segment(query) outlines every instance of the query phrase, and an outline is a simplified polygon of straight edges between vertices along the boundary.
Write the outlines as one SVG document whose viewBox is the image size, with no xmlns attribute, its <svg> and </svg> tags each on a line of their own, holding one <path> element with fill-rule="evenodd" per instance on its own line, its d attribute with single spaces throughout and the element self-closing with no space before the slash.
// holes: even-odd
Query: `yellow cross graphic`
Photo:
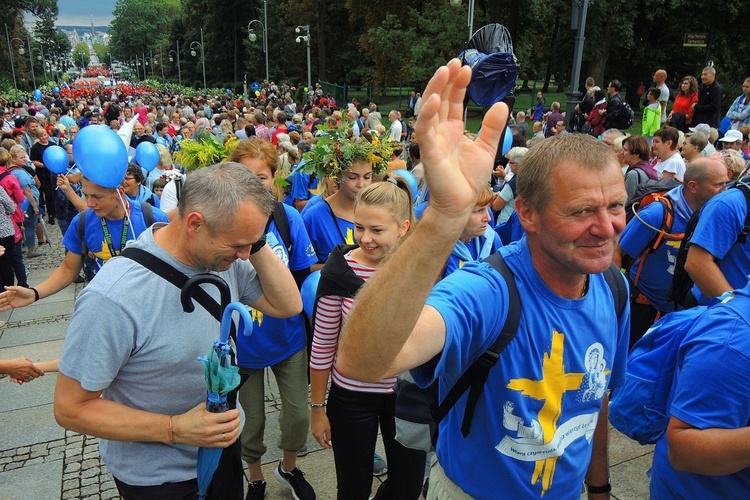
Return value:
<svg viewBox="0 0 750 500">
<path fill-rule="evenodd" d="M 261 326 L 263 321 L 263 313 L 253 308 L 250 309 L 252 321 L 255 323 L 257 322 L 258 326 Z"/>
<path fill-rule="evenodd" d="M 352 245 L 355 243 L 354 240 L 353 231 L 351 228 L 347 228 L 346 239 L 346 244 L 348 245 Z"/>
<path fill-rule="evenodd" d="M 580 389 L 585 373 L 566 373 L 563 360 L 565 335 L 553 329 L 550 353 L 545 353 L 542 364 L 542 380 L 520 379 L 512 379 L 507 387 L 512 390 L 520 391 L 523 395 L 538 400 L 544 400 L 544 404 L 538 415 L 538 421 L 543 431 L 544 444 L 548 444 L 553 437 L 557 428 L 557 424 L 562 412 L 562 398 L 565 392 Z M 558 456 L 536 461 L 531 480 L 532 485 L 537 483 L 541 477 L 542 487 L 542 496 L 550 489 Z"/>
</svg>

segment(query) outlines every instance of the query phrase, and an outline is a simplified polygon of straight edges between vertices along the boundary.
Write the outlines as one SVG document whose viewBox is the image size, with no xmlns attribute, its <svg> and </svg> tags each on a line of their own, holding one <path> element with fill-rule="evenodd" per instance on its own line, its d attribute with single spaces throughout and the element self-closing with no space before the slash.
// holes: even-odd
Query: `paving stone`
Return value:
<svg viewBox="0 0 750 500">
<path fill-rule="evenodd" d="M 81 481 L 81 486 L 84 487 L 93 484 L 99 484 L 98 477 L 88 477 L 86 478 L 82 478 Z"/>
<path fill-rule="evenodd" d="M 72 463 L 67 463 L 64 470 L 65 473 L 73 473 L 77 472 L 81 470 L 81 463 L 77 462 L 70 462 Z"/>
<path fill-rule="evenodd" d="M 27 500 L 31 499 L 50 500 L 60 498 L 60 479 L 62 468 L 62 462 L 53 462 L 31 465 L 0 473 L 0 496 L 4 500 Z"/>
<path fill-rule="evenodd" d="M 89 459 L 85 459 L 82 464 L 82 467 L 84 470 L 96 467 L 98 469 L 99 465 L 99 461 L 98 458 L 93 458 Z"/>
<path fill-rule="evenodd" d="M 80 491 L 81 496 L 98 496 L 99 490 L 99 485 L 97 484 L 93 484 L 81 488 L 81 493 Z"/>
<path fill-rule="evenodd" d="M 36 458 L 32 458 L 28 460 L 25 461 L 24 466 L 25 467 L 39 464 L 44 463 L 44 461 L 43 457 L 38 457 Z"/>
<path fill-rule="evenodd" d="M 67 491 L 63 491 L 61 498 L 63 500 L 67 500 L 78 499 L 80 496 L 80 490 L 79 488 L 75 488 Z"/>
<path fill-rule="evenodd" d="M 118 490 L 114 489 L 115 490 L 111 490 L 103 491 L 101 494 L 101 499 L 104 500 L 108 500 L 116 498 L 120 497 L 119 496 L 119 494 Z"/>
<path fill-rule="evenodd" d="M 92 468 L 83 470 L 81 473 L 81 478 L 89 478 L 100 475 L 100 471 L 99 467 L 94 467 Z"/>
</svg>

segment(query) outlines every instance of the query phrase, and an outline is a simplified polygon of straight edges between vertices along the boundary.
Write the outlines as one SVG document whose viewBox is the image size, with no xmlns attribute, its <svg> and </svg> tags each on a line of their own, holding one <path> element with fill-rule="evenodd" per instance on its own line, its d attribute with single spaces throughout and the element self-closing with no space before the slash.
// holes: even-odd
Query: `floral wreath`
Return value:
<svg viewBox="0 0 750 500">
<path fill-rule="evenodd" d="M 314 173 L 317 178 L 322 179 L 326 177 L 339 178 L 348 170 L 355 161 L 367 161 L 371 166 L 375 175 L 381 174 L 387 170 L 389 161 L 392 155 L 393 149 L 389 140 L 369 142 L 363 138 L 355 141 L 349 141 L 347 137 L 347 128 L 345 124 L 338 127 L 320 128 L 321 133 L 314 148 L 303 156 L 305 162 L 300 169 L 307 173 Z"/>
</svg>

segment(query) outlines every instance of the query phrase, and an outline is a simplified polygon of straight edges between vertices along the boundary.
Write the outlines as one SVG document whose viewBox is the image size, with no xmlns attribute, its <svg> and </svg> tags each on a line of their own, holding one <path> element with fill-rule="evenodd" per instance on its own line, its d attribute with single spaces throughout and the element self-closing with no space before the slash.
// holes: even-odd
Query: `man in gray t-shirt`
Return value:
<svg viewBox="0 0 750 500">
<path fill-rule="evenodd" d="M 99 437 L 101 456 L 111 471 L 123 496 L 135 488 L 147 498 L 164 498 L 167 494 L 196 495 L 196 466 L 198 447 L 229 447 L 238 439 L 240 418 L 237 409 L 218 414 L 206 412 L 203 366 L 195 357 L 205 355 L 219 336 L 219 322 L 199 305 L 191 314 L 184 313 L 180 304 L 180 289 L 127 257 L 114 257 L 78 297 L 63 349 L 54 403 L 57 422 L 67 429 Z M 259 180 L 242 165 L 225 163 L 193 172 L 184 187 L 176 217 L 168 224 L 157 224 L 142 234 L 133 246 L 145 250 L 189 276 L 212 271 L 228 283 L 232 298 L 273 317 L 289 317 L 301 311 L 301 300 L 291 273 L 264 242 L 266 221 L 274 205 Z M 218 301 L 218 291 L 212 285 L 204 289 Z"/>
<path fill-rule="evenodd" d="M 666 70 L 660 69 L 654 73 L 653 80 L 655 86 L 659 89 L 660 93 L 658 100 L 661 108 L 661 126 L 667 123 L 667 106 L 670 96 L 670 92 L 669 88 L 666 84 L 667 74 Z"/>
</svg>

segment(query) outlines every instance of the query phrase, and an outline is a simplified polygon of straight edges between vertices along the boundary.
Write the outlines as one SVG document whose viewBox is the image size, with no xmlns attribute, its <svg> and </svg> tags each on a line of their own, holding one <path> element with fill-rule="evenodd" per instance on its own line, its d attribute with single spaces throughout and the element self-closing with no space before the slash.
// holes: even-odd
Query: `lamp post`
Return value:
<svg viewBox="0 0 750 500">
<path fill-rule="evenodd" d="M 26 41 L 29 49 L 29 58 L 32 77 L 32 81 L 34 88 L 35 90 L 36 88 L 35 75 L 34 71 L 33 54 L 31 48 L 30 41 L 27 37 Z M 19 53 L 23 55 L 23 48 L 19 48 Z"/>
<path fill-rule="evenodd" d="M 43 50 L 40 46 L 39 48 L 33 48 L 32 50 L 32 54 L 35 50 L 36 51 L 40 54 L 37 55 L 37 61 L 41 61 L 43 69 L 45 84 L 46 85 L 48 81 Z"/>
<path fill-rule="evenodd" d="M 204 48 L 203 31 L 202 27 L 200 30 L 201 38 L 200 42 L 195 41 L 191 42 L 190 47 L 190 52 L 193 57 L 195 57 L 197 53 L 194 49 L 196 45 L 200 47 L 200 51 L 202 63 L 204 90 L 207 88 L 206 82 L 205 59 Z"/>
<path fill-rule="evenodd" d="M 307 50 L 307 59 L 308 81 L 308 91 L 312 89 L 311 82 L 311 68 L 310 45 L 310 25 L 301 25 L 296 27 L 295 32 L 299 34 L 299 33 L 304 32 L 305 34 L 296 37 L 296 42 L 299 43 L 305 42 Z"/>
<path fill-rule="evenodd" d="M 142 58 L 138 58 L 140 57 L 136 56 L 135 61 L 136 61 L 137 73 L 139 79 L 141 79 L 140 71 L 139 67 L 143 66 L 143 79 L 141 80 L 145 80 L 146 76 L 146 61 Z"/>
<path fill-rule="evenodd" d="M 160 65 L 162 76 L 162 84 L 164 81 L 165 76 L 164 73 L 164 66 L 163 62 L 164 62 L 162 54 L 162 49 L 163 48 L 159 47 L 159 57 L 157 61 L 155 62 L 160 63 Z"/>
<path fill-rule="evenodd" d="M 258 23 L 263 31 L 263 51 L 265 55 L 265 66 L 266 82 L 269 82 L 269 64 L 267 40 L 267 33 L 266 29 L 265 24 L 260 21 L 256 19 L 251 21 L 248 25 L 248 38 L 251 42 L 255 42 L 257 40 L 257 36 L 254 30 L 250 26 L 254 23 Z"/>
<path fill-rule="evenodd" d="M 18 98 L 18 91 L 16 78 L 14 66 L 14 61 L 11 43 L 11 38 L 10 40 L 9 33 L 7 23 L 5 23 L 6 39 L 7 39 L 9 54 L 9 59 L 11 67 L 14 86 L 15 91 L 16 101 Z"/>
<path fill-rule="evenodd" d="M 180 86 L 182 85 L 181 80 L 181 71 L 180 67 L 179 50 L 179 41 L 177 41 L 177 50 L 170 50 L 168 54 L 169 54 L 169 58 L 170 62 L 174 62 L 174 59 L 171 54 L 174 53 L 176 58 L 178 74 L 178 81 Z"/>
<path fill-rule="evenodd" d="M 571 84 L 570 88 L 566 94 L 567 99 L 566 126 L 569 126 L 573 117 L 575 107 L 579 102 L 581 94 L 578 90 L 585 37 L 585 30 L 587 17 L 587 13 L 589 0 L 572 0 L 571 29 L 577 30 L 574 46 L 574 55 L 571 72 Z"/>
</svg>

